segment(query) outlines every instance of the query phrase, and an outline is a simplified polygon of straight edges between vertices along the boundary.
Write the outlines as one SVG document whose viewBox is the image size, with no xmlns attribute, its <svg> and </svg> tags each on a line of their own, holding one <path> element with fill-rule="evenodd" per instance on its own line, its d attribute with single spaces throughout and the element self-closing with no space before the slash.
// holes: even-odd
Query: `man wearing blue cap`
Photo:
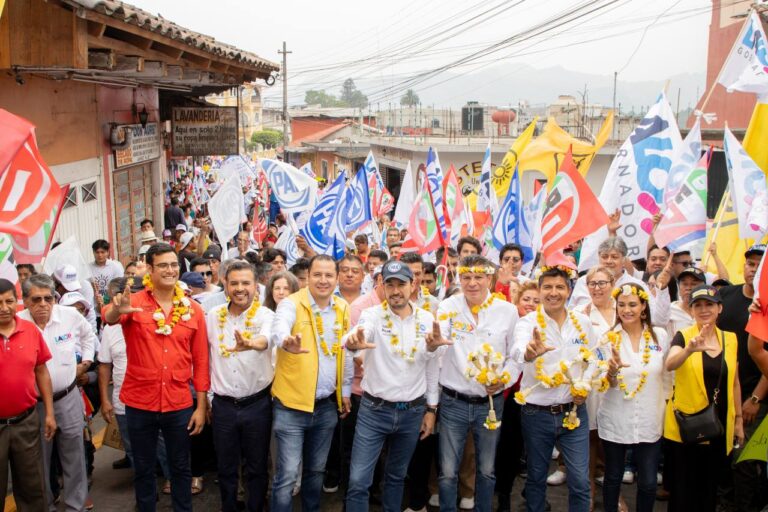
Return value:
<svg viewBox="0 0 768 512">
<path fill-rule="evenodd" d="M 413 285 L 413 274 L 407 264 L 392 259 L 383 266 L 382 275 L 386 300 L 362 312 L 358 326 L 344 337 L 348 350 L 363 351 L 365 372 L 361 384 L 363 394 L 358 414 L 352 451 L 349 486 L 345 508 L 351 512 L 368 510 L 368 490 L 372 482 L 375 467 L 385 441 L 389 441 L 385 482 L 382 497 L 382 509 L 386 512 L 400 512 L 404 478 L 419 436 L 423 439 L 432 434 L 439 394 L 438 388 L 439 366 L 437 345 L 428 343 L 428 334 L 440 328 L 430 313 L 417 307 L 410 301 Z"/>
<path fill-rule="evenodd" d="M 736 334 L 739 379 L 741 386 L 742 413 L 746 440 L 747 442 L 768 412 L 768 408 L 763 402 L 768 395 L 768 382 L 750 356 L 748 348 L 748 334 L 745 329 L 750 315 L 748 309 L 752 302 L 755 294 L 754 280 L 757 270 L 766 248 L 765 244 L 755 244 L 746 251 L 744 269 L 744 284 L 725 286 L 720 289 L 723 308 L 717 322 L 719 328 Z M 759 503 L 762 467 L 762 463 L 755 461 L 744 461 L 733 465 L 734 494 L 735 504 L 738 510 L 760 509 L 766 503 Z M 738 449 L 733 459 L 738 461 Z"/>
</svg>

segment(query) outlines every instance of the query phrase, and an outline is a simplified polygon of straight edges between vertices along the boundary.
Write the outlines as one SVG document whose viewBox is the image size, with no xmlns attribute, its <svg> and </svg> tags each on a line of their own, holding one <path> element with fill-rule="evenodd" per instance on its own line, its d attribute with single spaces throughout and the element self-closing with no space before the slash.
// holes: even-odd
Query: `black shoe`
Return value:
<svg viewBox="0 0 768 512">
<path fill-rule="evenodd" d="M 511 512 L 510 498 L 510 494 L 497 494 L 498 503 L 497 512 Z"/>
<path fill-rule="evenodd" d="M 127 456 L 123 457 L 123 458 L 113 461 L 112 465 L 113 469 L 117 470 L 120 469 L 127 469 L 132 467 L 130 460 Z"/>
</svg>

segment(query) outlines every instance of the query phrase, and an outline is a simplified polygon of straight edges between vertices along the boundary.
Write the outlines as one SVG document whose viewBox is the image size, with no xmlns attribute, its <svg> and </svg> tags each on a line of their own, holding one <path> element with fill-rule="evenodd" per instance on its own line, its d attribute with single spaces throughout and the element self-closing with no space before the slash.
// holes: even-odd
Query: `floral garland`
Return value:
<svg viewBox="0 0 768 512">
<path fill-rule="evenodd" d="M 649 300 L 649 296 L 647 292 L 638 286 L 634 286 L 629 284 L 626 284 L 622 286 L 613 290 L 611 294 L 615 300 L 619 295 L 630 295 L 634 294 L 642 299 L 646 302 L 650 301 Z"/>
<path fill-rule="evenodd" d="M 420 300 L 421 304 L 418 306 L 428 312 L 431 312 L 431 305 L 429 299 L 430 295 L 428 288 L 422 285 L 421 290 L 421 295 Z"/>
<path fill-rule="evenodd" d="M 542 266 L 536 269 L 533 276 L 535 280 L 538 280 L 544 272 L 556 269 L 566 273 L 570 280 L 574 280 L 578 278 L 577 272 L 572 268 L 568 267 L 564 265 L 554 265 L 550 266 Z"/>
<path fill-rule="evenodd" d="M 473 315 L 478 315 L 480 311 L 486 309 L 497 299 L 505 300 L 504 295 L 497 293 L 492 293 L 482 304 L 478 305 L 470 306 L 470 310 Z"/>
<path fill-rule="evenodd" d="M 651 337 L 650 329 L 647 328 L 643 331 L 644 345 L 642 356 L 642 365 L 643 369 L 640 374 L 639 382 L 634 390 L 628 391 L 624 376 L 621 369 L 618 370 L 616 377 L 619 389 L 623 392 L 625 400 L 632 400 L 643 388 L 647 382 L 648 372 L 646 369 L 650 361 L 651 355 L 650 345 Z M 610 342 L 618 351 L 621 344 L 621 337 L 619 333 L 615 331 L 610 331 L 606 334 Z"/>
<path fill-rule="evenodd" d="M 229 349 L 224 342 L 224 335 L 223 331 L 228 320 L 228 315 L 229 311 L 228 306 L 224 305 L 218 313 L 218 324 L 220 332 L 218 336 L 219 345 L 218 346 L 220 355 L 226 358 L 234 356 L 238 353 Z M 240 334 L 244 340 L 249 341 L 252 337 L 252 333 L 246 329 L 253 325 L 253 319 L 255 316 L 260 305 L 258 300 L 254 299 L 246 314 L 245 324 L 246 330 Z"/>
<path fill-rule="evenodd" d="M 457 269 L 458 276 L 467 273 L 472 273 L 492 275 L 496 272 L 494 268 L 490 266 L 471 266 L 473 267 L 465 266 L 458 266 Z"/>
<path fill-rule="evenodd" d="M 393 332 L 390 338 L 390 343 L 394 350 L 394 352 L 406 361 L 412 364 L 415 360 L 415 357 L 417 353 L 417 344 L 419 336 L 419 323 L 418 308 L 413 308 L 414 314 L 414 344 L 407 352 L 402 348 L 404 344 L 401 344 L 399 336 Z M 384 325 L 392 331 L 394 325 L 389 310 L 388 303 L 385 299 L 381 304 L 384 314 Z"/>
<path fill-rule="evenodd" d="M 509 383 L 511 379 L 510 375 L 506 370 L 502 370 L 504 362 L 504 356 L 499 352 L 494 351 L 493 347 L 488 343 L 483 343 L 480 348 L 479 352 L 470 352 L 467 358 L 469 363 L 465 371 L 465 377 L 469 380 L 474 380 L 483 386 L 491 386 L 500 383 L 505 385 Z M 501 425 L 501 421 L 497 420 L 496 414 L 493 403 L 493 397 L 489 395 L 489 412 L 484 422 L 484 427 L 489 430 L 497 430 Z"/>
<path fill-rule="evenodd" d="M 181 287 L 177 282 L 174 286 L 174 293 L 172 301 L 173 306 L 171 312 L 171 321 L 166 324 L 166 317 L 161 306 L 156 309 L 152 316 L 157 326 L 155 333 L 169 336 L 176 324 L 180 321 L 188 321 L 191 317 L 193 313 L 190 300 L 185 295 Z M 145 288 L 151 292 L 154 287 L 149 274 L 146 274 L 142 281 Z"/>
<path fill-rule="evenodd" d="M 593 388 L 602 393 L 608 389 L 608 382 L 605 376 L 607 369 L 607 362 L 599 360 L 587 345 L 587 338 L 575 314 L 569 310 L 568 315 L 574 327 L 577 331 L 580 345 L 578 353 L 571 361 L 561 360 L 558 364 L 558 370 L 551 374 L 544 373 L 544 359 L 538 356 L 534 363 L 536 385 L 522 389 L 514 394 L 514 400 L 521 405 L 525 405 L 527 398 L 536 387 L 543 387 L 548 389 L 568 385 L 572 397 L 586 398 Z M 575 403 L 572 409 L 563 417 L 563 427 L 570 430 L 578 428 L 580 424 Z M 546 321 L 543 314 L 543 308 L 539 304 L 536 317 L 541 341 L 546 342 Z M 580 375 L 575 374 L 577 369 L 581 370 Z M 588 371 L 591 366 L 592 372 Z"/>
<path fill-rule="evenodd" d="M 336 341 L 329 350 L 328 344 L 325 339 L 325 334 L 323 321 L 319 310 L 314 311 L 314 315 L 315 325 L 320 342 L 320 346 L 321 350 L 326 357 L 335 357 L 341 350 L 341 345 L 340 341 L 344 333 L 343 322 L 343 313 L 338 304 L 334 301 L 333 308 L 336 315 L 336 321 L 333 327 L 336 335 Z"/>
</svg>

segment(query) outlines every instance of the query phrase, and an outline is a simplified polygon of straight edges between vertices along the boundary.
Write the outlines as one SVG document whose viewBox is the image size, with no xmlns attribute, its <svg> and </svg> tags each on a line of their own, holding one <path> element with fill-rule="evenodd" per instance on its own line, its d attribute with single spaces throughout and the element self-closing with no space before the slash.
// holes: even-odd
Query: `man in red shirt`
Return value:
<svg viewBox="0 0 768 512">
<path fill-rule="evenodd" d="M 0 278 L 0 387 L 3 391 L 3 398 L 0 402 L 0 502 L 4 501 L 7 488 L 9 462 L 12 469 L 14 498 L 19 512 L 33 511 L 38 512 L 47 509 L 46 490 L 41 451 L 40 422 L 36 408 L 38 396 L 35 385 L 39 388 L 45 411 L 44 432 L 46 440 L 51 440 L 56 430 L 53 405 L 51 380 L 45 362 L 51 359 L 51 355 L 39 330 L 32 323 L 16 317 L 17 303 L 16 290 L 12 282 Z"/>
<path fill-rule="evenodd" d="M 121 323 L 126 341 L 127 369 L 120 397 L 126 406 L 126 417 L 130 440 L 133 450 L 135 495 L 139 512 L 154 511 L 156 506 L 155 466 L 158 432 L 162 431 L 166 444 L 171 475 L 171 491 L 174 512 L 192 512 L 191 497 L 190 436 L 202 432 L 206 417 L 206 393 L 210 386 L 208 343 L 203 309 L 186 297 L 178 284 L 179 262 L 174 250 L 169 244 L 159 243 L 150 247 L 146 254 L 147 272 L 144 291 L 131 295 L 129 288 L 114 297 L 112 305 L 105 310 L 105 321 L 111 325 Z M 190 380 L 194 385 L 197 406 L 194 410 L 189 386 Z"/>
</svg>

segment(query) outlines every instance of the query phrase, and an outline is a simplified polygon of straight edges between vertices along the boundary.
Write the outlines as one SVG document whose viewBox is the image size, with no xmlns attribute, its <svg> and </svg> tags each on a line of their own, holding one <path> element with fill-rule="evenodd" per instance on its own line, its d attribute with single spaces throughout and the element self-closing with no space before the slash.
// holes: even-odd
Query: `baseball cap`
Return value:
<svg viewBox="0 0 768 512">
<path fill-rule="evenodd" d="M 150 231 L 146 232 L 141 232 L 140 239 L 140 243 L 141 241 L 142 245 L 149 244 L 150 242 L 157 241 L 157 237 L 155 233 Z"/>
<path fill-rule="evenodd" d="M 212 245 L 203 253 L 202 257 L 206 259 L 214 259 L 220 261 L 221 259 L 221 250 L 216 245 Z"/>
<path fill-rule="evenodd" d="M 202 275 L 198 272 L 186 272 L 181 275 L 180 280 L 186 284 L 191 288 L 206 288 Z"/>
<path fill-rule="evenodd" d="M 163 229 L 162 236 L 165 237 L 171 237 L 172 235 L 171 230 L 169 229 L 165 229 L 164 231 Z"/>
<path fill-rule="evenodd" d="M 184 232 L 181 236 L 179 240 L 180 247 L 183 249 L 184 248 L 191 242 L 194 237 L 194 234 L 189 232 Z"/>
<path fill-rule="evenodd" d="M 694 267 L 687 267 L 680 272 L 677 279 L 679 281 L 686 276 L 691 276 L 703 283 L 707 282 L 706 281 L 706 277 L 704 273 L 700 270 Z"/>
<path fill-rule="evenodd" d="M 413 273 L 407 265 L 396 260 L 390 260 L 383 265 L 382 272 L 383 280 L 386 281 L 390 279 L 397 279 L 401 281 L 413 281 Z"/>
<path fill-rule="evenodd" d="M 766 248 L 766 244 L 753 244 L 745 253 L 745 258 L 755 255 L 763 256 L 765 252 Z"/>
<path fill-rule="evenodd" d="M 700 285 L 693 289 L 689 301 L 689 306 L 693 304 L 697 300 L 706 300 L 715 303 L 721 303 L 721 298 L 718 289 L 713 286 L 707 285 Z"/>
<path fill-rule="evenodd" d="M 91 305 L 89 301 L 79 292 L 75 291 L 76 292 L 70 292 L 63 294 L 59 302 L 60 305 L 65 306 L 72 306 L 78 302 L 83 304 L 86 308 L 90 309 Z"/>
<path fill-rule="evenodd" d="M 176 229 L 174 230 L 187 232 L 187 227 L 183 224 L 179 224 L 174 228 Z"/>
<path fill-rule="evenodd" d="M 73 265 L 63 265 L 54 271 L 53 277 L 60 282 L 65 289 L 70 292 L 81 290 L 81 285 L 79 281 L 77 271 Z"/>
</svg>

